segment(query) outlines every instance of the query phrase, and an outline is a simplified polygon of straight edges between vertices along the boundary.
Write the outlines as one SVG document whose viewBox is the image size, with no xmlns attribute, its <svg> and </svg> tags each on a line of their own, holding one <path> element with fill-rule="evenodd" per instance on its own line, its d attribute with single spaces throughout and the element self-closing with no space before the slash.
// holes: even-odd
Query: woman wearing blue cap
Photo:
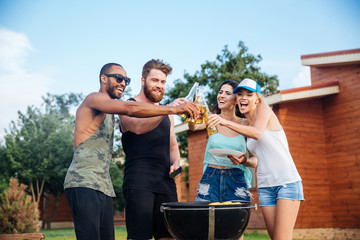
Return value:
<svg viewBox="0 0 360 240">
<path fill-rule="evenodd" d="M 248 137 L 247 144 L 248 150 L 258 158 L 257 178 L 259 201 L 265 221 L 267 229 L 271 239 L 292 239 L 292 234 L 299 209 L 300 201 L 304 201 L 302 181 L 290 153 L 286 136 L 284 131 L 275 114 L 260 96 L 261 92 L 261 88 L 254 80 L 248 79 L 244 79 L 233 91 L 236 96 L 236 100 L 240 110 L 246 117 L 249 122 L 248 126 L 237 124 L 222 118 L 217 115 L 211 116 L 208 120 L 209 127 L 220 125 L 230 128 Z"/>
</svg>

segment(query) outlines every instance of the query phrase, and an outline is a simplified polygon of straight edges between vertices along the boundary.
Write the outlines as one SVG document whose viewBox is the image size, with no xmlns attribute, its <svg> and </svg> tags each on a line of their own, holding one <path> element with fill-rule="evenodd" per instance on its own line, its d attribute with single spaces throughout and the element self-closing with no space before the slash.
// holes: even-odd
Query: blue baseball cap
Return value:
<svg viewBox="0 0 360 240">
<path fill-rule="evenodd" d="M 259 92 L 257 93 L 261 94 L 261 88 L 254 80 L 247 78 L 243 80 L 242 80 L 237 87 L 233 90 L 233 94 L 237 93 L 240 89 L 240 88 L 244 88 L 250 91 L 255 92 Z"/>
</svg>

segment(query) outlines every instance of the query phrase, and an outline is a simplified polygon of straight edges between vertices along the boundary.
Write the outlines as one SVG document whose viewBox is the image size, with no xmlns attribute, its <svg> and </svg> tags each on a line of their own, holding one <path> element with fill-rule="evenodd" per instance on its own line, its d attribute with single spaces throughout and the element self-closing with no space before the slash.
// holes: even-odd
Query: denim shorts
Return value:
<svg viewBox="0 0 360 240">
<path fill-rule="evenodd" d="M 247 184 L 245 179 L 244 172 L 240 169 L 236 168 L 226 169 L 219 169 L 208 166 L 203 174 L 198 187 L 197 195 L 195 201 L 214 201 L 218 202 L 231 201 L 237 201 L 250 202 L 251 193 L 248 191 Z"/>
<path fill-rule="evenodd" d="M 303 188 L 302 183 L 303 182 L 299 181 L 297 182 L 291 183 L 278 186 L 258 188 L 259 201 L 259 205 L 262 206 L 276 206 L 278 198 L 279 199 L 283 199 L 298 200 L 303 201 L 304 199 Z"/>
</svg>

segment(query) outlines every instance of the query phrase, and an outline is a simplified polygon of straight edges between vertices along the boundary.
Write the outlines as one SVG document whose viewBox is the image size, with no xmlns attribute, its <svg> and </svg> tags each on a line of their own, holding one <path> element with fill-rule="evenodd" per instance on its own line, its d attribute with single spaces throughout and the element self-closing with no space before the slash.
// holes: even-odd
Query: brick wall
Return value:
<svg viewBox="0 0 360 240">
<path fill-rule="evenodd" d="M 205 129 L 200 131 L 188 131 L 188 151 L 189 173 L 189 201 L 194 201 L 197 193 L 197 188 L 201 178 L 203 170 L 203 162 L 207 140 L 207 133 Z"/>
<path fill-rule="evenodd" d="M 71 212 L 65 195 L 64 193 L 61 197 L 58 208 L 57 209 L 53 218 L 52 222 L 63 222 L 72 221 L 72 219 Z M 56 198 L 52 195 L 50 195 L 49 200 L 50 198 L 49 208 L 47 214 L 47 219 L 50 215 L 52 210 L 52 205 L 51 205 L 55 199 Z M 39 206 L 43 206 L 43 198 L 40 202 Z M 42 209 L 42 207 L 38 207 L 41 209 Z M 42 217 L 42 213 L 40 216 Z"/>
<path fill-rule="evenodd" d="M 282 125 L 287 137 L 290 151 L 298 171 L 303 181 L 305 201 L 301 203 L 299 212 L 295 228 L 319 228 L 332 227 L 332 219 L 331 204 L 329 200 L 330 196 L 330 188 L 328 167 L 326 159 L 325 148 L 324 121 L 322 111 L 322 102 L 320 98 L 311 100 L 280 104 L 278 107 L 278 116 L 279 120 Z"/>
<path fill-rule="evenodd" d="M 312 83 L 331 81 L 335 80 L 339 82 L 339 94 L 322 99 L 323 107 L 324 127 L 326 146 L 326 157 L 329 171 L 330 195 L 331 208 L 333 215 L 333 225 L 337 227 L 350 228 L 360 228 L 360 123 L 359 119 L 360 115 L 360 64 L 355 65 L 330 67 L 311 67 L 311 73 Z"/>
<path fill-rule="evenodd" d="M 189 191 L 188 182 L 183 181 L 184 175 L 183 171 L 179 176 L 175 177 L 175 181 L 177 190 L 178 201 L 181 202 L 185 202 L 189 201 Z"/>
</svg>

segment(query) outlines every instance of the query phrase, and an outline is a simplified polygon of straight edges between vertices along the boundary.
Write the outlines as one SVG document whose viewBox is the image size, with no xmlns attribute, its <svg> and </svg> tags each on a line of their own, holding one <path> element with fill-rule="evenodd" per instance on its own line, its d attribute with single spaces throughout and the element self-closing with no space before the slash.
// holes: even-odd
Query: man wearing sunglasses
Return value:
<svg viewBox="0 0 360 240">
<path fill-rule="evenodd" d="M 92 240 L 114 239 L 114 227 L 113 218 L 112 199 L 115 195 L 109 172 L 109 165 L 111 160 L 112 152 L 114 117 L 113 114 L 123 114 L 136 117 L 147 117 L 160 116 L 171 114 L 189 113 L 191 115 L 198 115 L 198 110 L 195 105 L 180 99 L 176 103 L 171 106 L 159 106 L 151 104 L 136 102 L 127 102 L 116 100 L 120 98 L 126 87 L 130 82 L 123 67 L 115 63 L 108 63 L 102 67 L 99 78 L 100 80 L 100 90 L 90 94 L 85 98 L 76 111 L 76 116 L 74 136 L 74 156 L 65 178 L 64 185 L 66 195 L 72 214 L 77 239 Z"/>
<path fill-rule="evenodd" d="M 160 209 L 161 204 L 165 202 L 177 202 L 176 186 L 174 180 L 168 175 L 179 168 L 180 155 L 174 129 L 174 121 L 173 116 L 161 116 L 148 118 L 144 119 L 120 115 L 123 148 L 126 156 L 123 188 L 125 200 L 125 206 L 126 226 L 129 239 L 173 239 L 166 228 L 163 214 L 161 214 Z M 159 60 L 152 60 L 147 62 L 143 67 L 141 82 L 142 87 L 140 93 L 135 97 L 130 99 L 130 101 L 150 103 L 155 106 L 159 106 L 165 90 L 166 78 L 171 72 L 173 68 Z M 177 104 L 178 100 L 176 100 L 171 104 Z"/>
</svg>

